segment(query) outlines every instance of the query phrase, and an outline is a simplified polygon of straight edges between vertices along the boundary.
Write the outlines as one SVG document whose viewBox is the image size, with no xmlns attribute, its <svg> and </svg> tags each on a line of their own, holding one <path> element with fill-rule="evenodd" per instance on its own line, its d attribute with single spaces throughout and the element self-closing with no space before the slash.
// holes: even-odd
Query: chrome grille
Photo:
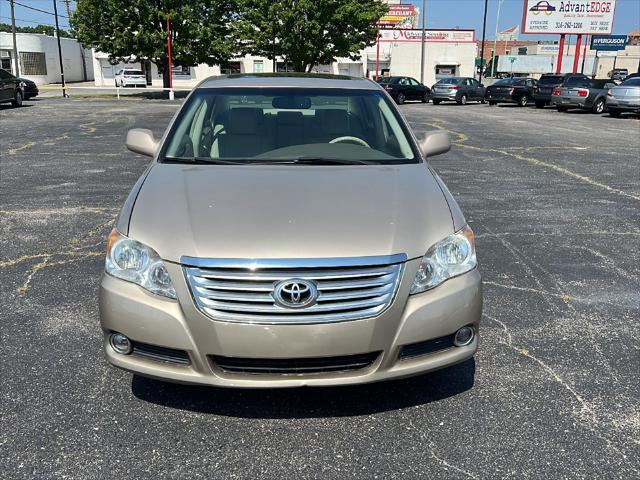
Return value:
<svg viewBox="0 0 640 480">
<path fill-rule="evenodd" d="M 300 324 L 337 322 L 362 319 L 378 315 L 390 305 L 396 293 L 406 255 L 337 259 L 295 260 L 220 260 L 185 257 L 181 259 L 189 288 L 198 309 L 210 318 L 231 322 L 269 324 Z M 277 283 L 292 279 L 300 279 L 314 282 L 319 296 L 314 304 L 305 308 L 288 308 L 278 305 L 274 298 L 274 290 Z"/>
</svg>

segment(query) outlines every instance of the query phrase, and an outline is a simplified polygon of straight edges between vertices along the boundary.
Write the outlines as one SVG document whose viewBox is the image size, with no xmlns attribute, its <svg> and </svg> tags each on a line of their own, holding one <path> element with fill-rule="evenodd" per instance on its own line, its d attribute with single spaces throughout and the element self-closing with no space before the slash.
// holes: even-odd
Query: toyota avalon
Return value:
<svg viewBox="0 0 640 480">
<path fill-rule="evenodd" d="M 145 129 L 130 129 L 125 143 L 130 150 L 154 158 L 127 198 L 108 240 L 105 269 L 100 288 L 100 313 L 106 356 L 112 365 L 146 376 L 177 382 L 236 387 L 284 387 L 356 384 L 410 376 L 456 364 L 472 357 L 477 350 L 482 304 L 481 278 L 477 266 L 474 236 L 450 192 L 429 164 L 428 158 L 450 150 L 447 132 L 430 132 L 418 141 L 388 94 L 372 80 L 318 75 L 234 75 L 205 80 L 188 96 L 161 140 Z"/>
</svg>

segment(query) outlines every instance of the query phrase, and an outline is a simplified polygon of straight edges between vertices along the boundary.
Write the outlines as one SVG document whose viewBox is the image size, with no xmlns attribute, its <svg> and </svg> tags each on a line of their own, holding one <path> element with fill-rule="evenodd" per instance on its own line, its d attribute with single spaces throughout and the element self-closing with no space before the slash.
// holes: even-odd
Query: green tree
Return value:
<svg viewBox="0 0 640 480">
<path fill-rule="evenodd" d="M 28 33 L 43 34 L 51 36 L 55 36 L 55 27 L 51 25 L 38 24 L 38 25 L 32 27 L 30 26 L 16 26 L 16 33 Z M 4 23 L 0 23 L 0 32 L 11 32 L 12 28 L 10 24 Z M 60 38 L 71 38 L 72 36 L 70 33 L 60 28 Z"/>
<path fill-rule="evenodd" d="M 347 57 L 355 60 L 362 49 L 375 43 L 377 32 L 376 21 L 387 12 L 388 6 L 380 0 L 239 0 L 239 17 L 234 24 L 239 41 L 239 49 L 244 53 L 265 56 L 272 59 L 279 54 L 299 72 L 308 72 L 316 65 L 332 63 L 338 57 Z"/>
<path fill-rule="evenodd" d="M 171 19 L 172 55 L 175 63 L 186 65 L 195 65 L 200 63 L 215 64 L 225 64 L 233 53 L 233 44 L 230 33 L 230 26 L 235 10 L 235 0 L 78 0 L 75 12 L 72 15 L 71 23 L 80 42 L 108 54 L 113 62 L 145 58 L 157 64 L 162 73 L 168 72 L 167 30 L 167 18 Z M 163 75 L 165 88 L 168 86 L 168 75 Z"/>
</svg>

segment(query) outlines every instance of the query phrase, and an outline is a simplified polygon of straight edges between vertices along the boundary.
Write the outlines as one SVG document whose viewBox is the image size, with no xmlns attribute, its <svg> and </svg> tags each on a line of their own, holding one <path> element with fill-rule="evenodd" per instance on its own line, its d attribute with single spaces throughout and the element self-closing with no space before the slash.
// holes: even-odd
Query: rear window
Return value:
<svg viewBox="0 0 640 480">
<path fill-rule="evenodd" d="M 538 83 L 542 85 L 547 85 L 558 84 L 562 83 L 562 77 L 558 76 L 544 76 L 539 79 Z"/>
<path fill-rule="evenodd" d="M 136 75 L 140 76 L 144 74 L 143 73 L 141 70 L 125 70 L 124 73 L 126 75 Z"/>
<path fill-rule="evenodd" d="M 502 79 L 494 83 L 494 85 L 513 85 L 521 82 L 522 81 L 521 79 L 513 78 L 505 78 L 507 79 Z"/>
<path fill-rule="evenodd" d="M 579 77 L 569 77 L 565 80 L 564 85 L 565 86 L 580 86 L 584 85 L 587 80 L 585 77 L 581 77 L 577 76 Z"/>
<path fill-rule="evenodd" d="M 451 77 L 449 78 L 445 78 L 438 80 L 437 84 L 457 84 L 461 83 L 462 79 L 463 78 L 455 77 Z"/>
</svg>

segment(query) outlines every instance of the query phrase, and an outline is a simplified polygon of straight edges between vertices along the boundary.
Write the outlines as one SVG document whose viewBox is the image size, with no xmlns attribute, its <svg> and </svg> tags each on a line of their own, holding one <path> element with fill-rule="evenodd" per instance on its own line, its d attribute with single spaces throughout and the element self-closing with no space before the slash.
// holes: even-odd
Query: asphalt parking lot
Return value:
<svg viewBox="0 0 640 480">
<path fill-rule="evenodd" d="M 125 150 L 123 142 L 127 128 L 144 127 L 162 133 L 179 101 L 42 99 L 20 109 L 0 108 L 1 202 L 2 247 L 0 251 L 1 306 L 1 387 L 0 470 L 4 478 L 394 478 L 637 478 L 640 474 L 640 340 L 640 120 L 506 106 L 408 104 L 400 107 L 418 134 L 435 129 L 451 130 L 455 145 L 450 153 L 433 159 L 434 166 L 458 200 L 476 234 L 486 290 L 481 347 L 475 359 L 443 371 L 411 379 L 361 387 L 262 391 L 242 391 L 172 385 L 141 378 L 108 366 L 103 358 L 97 308 L 97 292 L 107 232 L 123 201 L 148 161 Z"/>
</svg>

